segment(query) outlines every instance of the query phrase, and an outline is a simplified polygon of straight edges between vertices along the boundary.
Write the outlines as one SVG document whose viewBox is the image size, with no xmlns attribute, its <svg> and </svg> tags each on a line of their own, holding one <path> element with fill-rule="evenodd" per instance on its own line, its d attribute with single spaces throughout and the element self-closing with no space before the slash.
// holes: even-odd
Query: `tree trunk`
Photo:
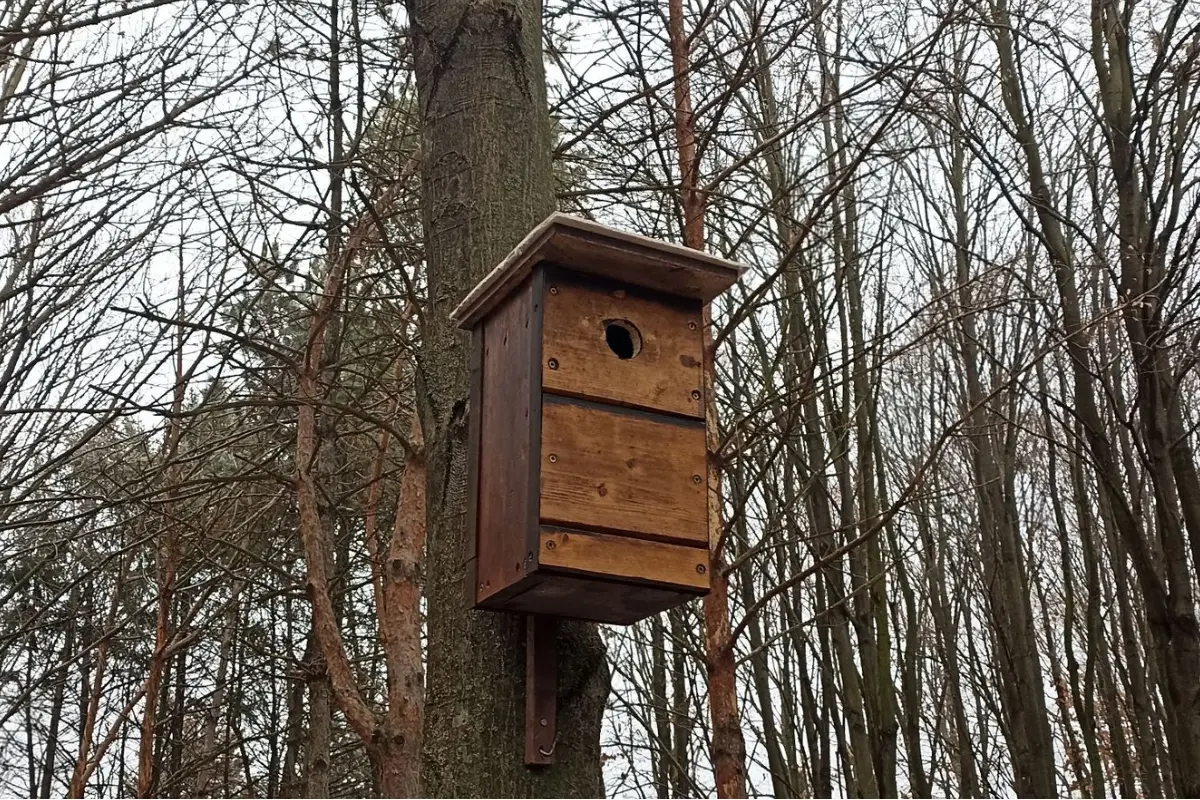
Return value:
<svg viewBox="0 0 1200 800">
<path fill-rule="evenodd" d="M 215 782 L 218 759 L 217 748 L 217 728 L 225 705 L 226 685 L 236 629 L 239 622 L 240 594 L 245 582 L 235 581 L 225 618 L 225 624 L 218 653 L 218 661 L 214 683 L 214 691 L 205 713 L 202 731 L 199 762 L 195 782 L 195 789 L 199 797 L 211 796 Z"/>
<path fill-rule="evenodd" d="M 672 645 L 672 665 L 671 669 L 672 699 L 671 715 L 672 723 L 672 770 L 671 777 L 672 797 L 681 798 L 692 796 L 693 782 L 690 746 L 693 723 L 689 705 L 689 681 L 686 668 L 690 646 L 688 631 L 691 626 L 684 623 L 684 614 L 687 608 L 677 607 L 668 611 Z"/>
<path fill-rule="evenodd" d="M 717 409 L 715 398 L 715 347 L 713 342 L 710 309 L 704 309 L 704 347 L 703 370 L 707 427 L 708 470 L 707 483 L 711 589 L 703 600 L 710 712 L 712 720 L 712 760 L 718 798 L 745 797 L 745 747 L 737 705 L 736 669 L 729 617 L 729 588 L 726 568 L 721 483 L 718 454 Z M 683 22 L 682 0 L 670 0 L 668 7 L 668 28 L 674 75 L 675 126 L 681 181 L 681 202 L 684 217 L 683 234 L 685 246 L 698 250 L 704 250 L 704 198 L 699 181 L 699 164 L 696 153 L 696 138 L 689 79 L 690 57 Z"/>
<path fill-rule="evenodd" d="M 670 715 L 667 705 L 667 689 L 665 639 L 665 634 L 662 615 L 655 615 L 651 620 L 651 692 L 653 707 L 654 731 L 654 743 L 651 750 L 656 796 L 662 798 L 668 797 L 672 771 L 672 759 Z"/>
<path fill-rule="evenodd" d="M 186 385 L 183 367 L 183 330 L 181 326 L 177 335 L 175 358 L 175 383 L 171 409 L 172 417 L 169 424 L 163 458 L 164 473 L 168 484 L 166 510 L 164 514 L 164 541 L 156 547 L 156 567 L 158 571 L 158 597 L 154 647 L 149 666 L 139 748 L 136 797 L 148 797 L 153 793 L 156 768 L 154 756 L 155 734 L 157 725 L 156 704 L 163 675 L 168 666 L 166 651 L 170 635 L 170 621 L 180 555 L 178 524 L 174 518 L 181 474 L 176 459 L 182 434 L 182 409 Z M 184 310 L 181 272 L 178 318 L 183 320 Z"/>
<path fill-rule="evenodd" d="M 553 766 L 537 772 L 524 767 L 524 625 L 520 616 L 470 611 L 463 591 L 464 565 L 468 380 L 467 336 L 452 326 L 447 315 L 471 287 L 554 208 L 550 131 L 541 45 L 540 3 L 530 0 L 408 0 L 422 127 L 423 210 L 429 295 L 423 334 L 424 355 L 418 373 L 418 399 L 426 441 L 428 550 L 427 565 L 428 650 L 423 789 L 426 796 L 598 796 L 603 793 L 599 732 L 610 679 L 602 642 L 594 625 L 568 624 L 559 627 L 558 741 Z"/>
<path fill-rule="evenodd" d="M 329 796 L 329 778 L 330 764 L 332 709 L 330 681 L 325 672 L 324 659 L 317 653 L 308 667 L 310 677 L 308 682 L 309 700 L 309 722 L 305 744 L 305 766 L 304 770 L 305 796 L 311 798 L 324 798 Z"/>
<path fill-rule="evenodd" d="M 60 656 L 61 665 L 55 674 L 53 699 L 51 703 L 50 718 L 37 796 L 41 798 L 50 798 L 57 752 L 59 745 L 59 729 L 62 715 L 66 686 L 69 676 L 68 669 L 75 645 L 76 619 L 73 615 L 68 619 L 63 647 Z"/>
</svg>

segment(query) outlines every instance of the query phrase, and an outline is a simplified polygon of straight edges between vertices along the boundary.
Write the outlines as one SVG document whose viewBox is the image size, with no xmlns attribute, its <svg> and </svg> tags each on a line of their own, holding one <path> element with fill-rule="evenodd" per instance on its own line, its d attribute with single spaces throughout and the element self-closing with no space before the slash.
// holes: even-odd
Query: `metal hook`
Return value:
<svg viewBox="0 0 1200 800">
<path fill-rule="evenodd" d="M 556 732 L 555 736 L 552 742 L 551 746 L 548 750 L 541 746 L 538 747 L 538 750 L 541 755 L 548 758 L 553 755 L 559 742 L 559 734 Z"/>
</svg>

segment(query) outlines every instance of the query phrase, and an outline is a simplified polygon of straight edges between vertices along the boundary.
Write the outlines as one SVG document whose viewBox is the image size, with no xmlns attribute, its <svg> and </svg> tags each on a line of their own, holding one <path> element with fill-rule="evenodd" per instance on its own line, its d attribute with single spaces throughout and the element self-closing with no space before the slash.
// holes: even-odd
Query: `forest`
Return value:
<svg viewBox="0 0 1200 800">
<path fill-rule="evenodd" d="M 992 797 L 1200 797 L 1200 380 L 1200 10 L 1181 0 L 0 0 L 0 795 L 30 797 Z M 557 764 L 536 771 L 522 765 L 524 619 L 468 609 L 461 590 L 467 337 L 447 320 L 457 303 L 532 227 L 556 210 L 745 264 L 745 277 L 712 304 L 707 324 L 712 594 L 626 627 L 568 623 L 560 637 Z"/>
</svg>

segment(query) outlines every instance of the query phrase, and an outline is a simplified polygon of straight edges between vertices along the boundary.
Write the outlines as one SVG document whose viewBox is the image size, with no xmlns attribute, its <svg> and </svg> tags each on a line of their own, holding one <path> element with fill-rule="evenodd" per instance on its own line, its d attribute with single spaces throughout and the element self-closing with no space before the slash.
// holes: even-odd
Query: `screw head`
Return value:
<svg viewBox="0 0 1200 800">
<path fill-rule="evenodd" d="M 556 463 L 558 459 L 557 455 L 552 453 L 548 455 L 548 461 L 551 463 Z"/>
<path fill-rule="evenodd" d="M 554 540 L 548 540 L 546 543 L 546 549 L 551 550 L 555 549 L 557 545 Z"/>
<path fill-rule="evenodd" d="M 688 328 L 693 331 L 697 329 L 697 325 L 694 321 L 690 321 L 688 324 Z"/>
<path fill-rule="evenodd" d="M 557 295 L 558 293 L 558 289 L 556 286 L 553 286 L 549 287 L 549 293 L 552 295 Z"/>
<path fill-rule="evenodd" d="M 699 401 L 701 397 L 701 393 L 697 390 L 693 390 L 690 394 L 692 400 Z"/>
<path fill-rule="evenodd" d="M 700 484 L 703 479 L 699 474 L 695 474 L 691 477 L 694 484 Z"/>
<path fill-rule="evenodd" d="M 559 365 L 557 359 L 553 358 L 548 360 L 548 367 L 552 370 L 556 370 Z"/>
<path fill-rule="evenodd" d="M 696 569 L 697 574 L 705 574 L 707 569 L 705 565 L 701 564 L 697 564 Z"/>
<path fill-rule="evenodd" d="M 548 721 L 544 718 L 543 718 L 539 720 L 539 725 L 542 727 L 547 727 L 548 725 Z"/>
</svg>

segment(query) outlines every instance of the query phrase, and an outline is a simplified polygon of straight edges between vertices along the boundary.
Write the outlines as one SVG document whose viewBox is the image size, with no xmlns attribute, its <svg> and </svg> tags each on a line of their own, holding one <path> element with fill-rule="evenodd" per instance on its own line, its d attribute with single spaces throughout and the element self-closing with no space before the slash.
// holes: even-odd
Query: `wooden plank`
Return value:
<svg viewBox="0 0 1200 800">
<path fill-rule="evenodd" d="M 626 533 L 665 540 L 708 545 L 707 519 L 705 429 L 701 422 L 589 404 L 546 395 L 542 415 L 540 522 L 566 527 Z"/>
<path fill-rule="evenodd" d="M 709 550 L 705 547 L 678 545 L 621 536 L 544 528 L 540 533 L 539 566 L 578 574 L 599 576 L 704 592 L 709 589 Z"/>
<path fill-rule="evenodd" d="M 511 611 L 622 625 L 631 624 L 701 596 L 696 593 L 678 591 L 643 585 L 610 581 L 593 577 L 575 576 L 563 573 L 541 572 L 542 578 L 528 590 L 505 601 L 502 607 Z"/>
<path fill-rule="evenodd" d="M 525 746 L 525 762 L 527 766 L 546 766 L 554 763 L 557 740 L 557 619 L 547 616 L 526 616 Z"/>
<path fill-rule="evenodd" d="M 627 284 L 708 302 L 734 284 L 746 269 L 742 265 L 675 244 L 633 234 L 570 215 L 554 213 L 536 227 L 486 276 L 464 298 L 450 315 L 451 321 L 463 328 L 472 328 L 529 276 L 535 266 L 542 261 L 557 262 L 577 271 L 616 280 Z"/>
<path fill-rule="evenodd" d="M 532 569 L 533 559 L 527 549 L 527 533 L 532 515 L 529 469 L 524 469 L 533 453 L 530 437 L 530 418 L 533 393 L 533 366 L 529 360 L 531 349 L 531 287 L 528 282 L 521 290 L 509 296 L 483 324 L 482 414 L 480 436 L 480 466 L 478 491 L 477 600 L 483 599 L 521 578 L 527 565 Z"/>
<path fill-rule="evenodd" d="M 477 560 L 480 439 L 483 395 L 483 331 L 481 327 L 471 331 L 471 346 L 469 360 L 470 387 L 469 391 L 467 459 L 468 463 L 467 510 L 464 525 L 464 592 L 468 606 L 474 606 L 477 601 Z"/>
<path fill-rule="evenodd" d="M 647 298 L 625 289 L 583 284 L 566 273 L 556 272 L 547 279 L 541 377 L 543 389 L 560 394 L 612 402 L 627 406 L 684 415 L 700 419 L 704 417 L 702 369 L 702 306 L 693 300 L 690 309 Z M 633 330 L 634 355 L 624 359 L 611 347 L 606 335 L 606 323 Z"/>
<path fill-rule="evenodd" d="M 526 555 L 525 574 L 535 574 L 537 567 L 537 551 L 539 542 L 540 486 L 540 464 L 536 455 L 540 450 L 542 431 L 542 419 L 543 393 L 541 388 L 539 364 L 543 361 L 543 336 L 545 313 L 545 269 L 537 267 L 531 277 L 530 300 L 532 307 L 529 337 L 529 357 L 527 363 L 530 378 L 527 389 L 529 400 L 529 456 L 523 465 L 527 474 L 527 495 L 526 518 L 523 529 Z"/>
<path fill-rule="evenodd" d="M 543 258 L 583 272 L 638 287 L 705 302 L 709 302 L 733 285 L 741 275 L 742 268 L 722 259 L 714 259 L 717 263 L 708 262 L 712 257 L 698 251 L 681 248 L 677 251 L 674 245 L 610 229 L 599 231 L 568 229 L 548 241 L 541 254 Z M 652 242 L 655 246 L 647 247 L 643 241 Z"/>
</svg>

